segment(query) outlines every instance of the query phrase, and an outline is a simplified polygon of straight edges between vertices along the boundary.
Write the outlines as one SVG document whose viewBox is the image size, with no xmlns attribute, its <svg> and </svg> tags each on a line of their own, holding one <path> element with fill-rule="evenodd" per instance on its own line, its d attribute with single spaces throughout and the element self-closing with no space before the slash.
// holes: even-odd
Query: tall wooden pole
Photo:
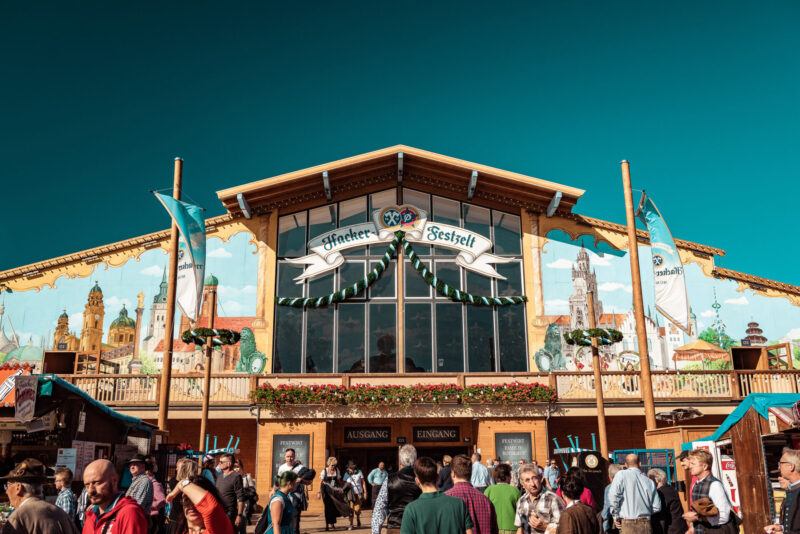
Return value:
<svg viewBox="0 0 800 534">
<path fill-rule="evenodd" d="M 601 364 L 598 345 L 597 338 L 591 337 L 591 347 L 595 386 L 598 423 L 598 434 L 600 445 L 601 456 L 608 459 L 608 445 L 605 414 L 604 407 L 604 401 L 601 371 Z M 596 328 L 596 319 L 594 301 L 594 293 L 590 290 L 587 294 L 588 305 L 589 323 L 590 329 Z"/>
<path fill-rule="evenodd" d="M 204 371 L 204 389 L 199 442 L 198 449 L 203 447 L 205 443 L 205 436 L 207 432 L 208 413 L 210 400 L 211 378 L 211 368 L 213 349 L 212 341 L 213 336 L 207 337 L 207 345 L 205 349 L 206 357 Z M 217 294 L 216 289 L 209 289 L 209 323 L 208 328 L 213 329 L 215 321 L 217 302 Z"/>
<path fill-rule="evenodd" d="M 656 428 L 655 411 L 648 351 L 646 327 L 642 294 L 641 278 L 639 266 L 638 245 L 635 223 L 635 217 L 629 164 L 627 160 L 621 161 L 625 202 L 627 228 L 629 247 L 629 254 L 631 267 L 632 287 L 640 363 L 640 389 L 644 405 L 646 421 L 646 428 L 650 430 Z"/>
<path fill-rule="evenodd" d="M 159 396 L 159 410 L 158 423 L 159 429 L 166 432 L 168 428 L 168 408 L 172 366 L 173 346 L 173 336 L 175 309 L 179 238 L 179 233 L 177 225 L 174 220 L 171 227 L 170 248 L 170 261 L 167 296 L 167 307 L 165 320 L 164 351 Z M 174 166 L 174 174 L 173 197 L 177 200 L 181 199 L 183 159 L 175 157 Z"/>
</svg>

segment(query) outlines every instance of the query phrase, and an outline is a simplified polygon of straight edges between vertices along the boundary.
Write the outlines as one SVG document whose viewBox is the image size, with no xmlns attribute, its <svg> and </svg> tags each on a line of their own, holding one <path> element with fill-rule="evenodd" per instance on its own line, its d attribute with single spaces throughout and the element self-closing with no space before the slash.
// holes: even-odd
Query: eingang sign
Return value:
<svg viewBox="0 0 800 534">
<path fill-rule="evenodd" d="M 391 206 L 373 212 L 373 221 L 336 229 L 316 237 L 307 243 L 312 254 L 286 261 L 295 264 L 305 266 L 303 273 L 294 279 L 300 284 L 306 279 L 318 276 L 340 267 L 346 260 L 342 253 L 348 249 L 370 245 L 391 243 L 396 231 L 401 230 L 405 232 L 405 238 L 408 242 L 433 245 L 458 251 L 455 261 L 460 266 L 488 277 L 504 279 L 495 269 L 493 264 L 506 263 L 512 260 L 491 254 L 492 242 L 486 237 L 462 228 L 436 222 L 429 222 L 425 211 L 411 205 Z"/>
</svg>

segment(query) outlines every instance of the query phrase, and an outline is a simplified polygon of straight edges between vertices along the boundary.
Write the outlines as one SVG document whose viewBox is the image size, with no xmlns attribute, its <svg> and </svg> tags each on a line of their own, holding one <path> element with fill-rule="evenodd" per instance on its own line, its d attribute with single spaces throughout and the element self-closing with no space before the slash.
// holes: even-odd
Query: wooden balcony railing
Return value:
<svg viewBox="0 0 800 534">
<path fill-rule="evenodd" d="M 233 373 L 211 375 L 211 405 L 248 405 L 250 391 L 264 384 L 320 385 L 331 384 L 348 386 L 364 384 L 375 385 L 402 384 L 452 384 L 462 386 L 518 382 L 546 384 L 556 389 L 559 403 L 590 403 L 595 401 L 594 375 L 590 372 L 555 372 L 550 374 L 530 373 L 458 373 L 389 375 L 337 374 L 257 375 Z M 656 402 L 671 402 L 676 400 L 713 401 L 737 401 L 752 393 L 797 393 L 800 389 L 800 371 L 656 371 L 652 373 L 653 394 Z M 60 375 L 65 379 L 101 402 L 114 406 L 155 406 L 158 402 L 158 393 L 161 379 L 159 375 L 118 375 Z M 638 372 L 604 372 L 602 376 L 604 396 L 607 402 L 641 402 L 640 378 Z M 201 374 L 184 375 L 172 376 L 170 391 L 170 405 L 202 405 L 204 383 Z"/>
</svg>

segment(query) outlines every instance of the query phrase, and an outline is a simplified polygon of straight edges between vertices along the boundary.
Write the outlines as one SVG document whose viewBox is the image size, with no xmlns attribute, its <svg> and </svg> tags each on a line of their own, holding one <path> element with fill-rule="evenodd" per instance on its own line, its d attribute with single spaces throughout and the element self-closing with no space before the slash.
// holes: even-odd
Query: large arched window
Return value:
<svg viewBox="0 0 800 534">
<path fill-rule="evenodd" d="M 395 258 L 378 283 L 357 298 L 325 308 L 307 310 L 277 306 L 273 369 L 277 373 L 318 373 L 397 372 L 398 305 L 404 317 L 405 372 L 446 372 L 527 371 L 525 307 L 481 308 L 453 302 L 437 294 L 416 272 L 404 257 L 403 295 L 399 295 Z M 482 296 L 513 296 L 523 294 L 520 216 L 411 190 L 404 189 L 403 202 L 427 211 L 430 221 L 460 227 L 484 236 L 493 243 L 493 254 L 507 258 L 509 262 L 496 265 L 497 271 L 506 279 L 492 279 L 464 269 L 455 262 L 457 252 L 443 248 L 419 244 L 413 247 L 424 263 L 448 284 Z M 385 244 L 352 249 L 344 253 L 346 262 L 333 273 L 297 285 L 294 280 L 303 269 L 286 261 L 308 254 L 307 244 L 310 239 L 335 229 L 366 222 L 374 210 L 397 203 L 397 192 L 394 189 L 279 217 L 277 295 L 287 297 L 316 297 L 326 295 L 360 279 L 376 264 L 385 251 Z"/>
</svg>

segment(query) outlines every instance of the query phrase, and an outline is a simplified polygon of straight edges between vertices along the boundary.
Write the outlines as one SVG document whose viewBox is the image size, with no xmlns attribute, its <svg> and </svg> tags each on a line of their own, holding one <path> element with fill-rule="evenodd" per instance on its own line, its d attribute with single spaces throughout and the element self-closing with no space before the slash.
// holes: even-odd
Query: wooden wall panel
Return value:
<svg viewBox="0 0 800 534">
<path fill-rule="evenodd" d="M 310 448 L 311 466 L 306 466 L 315 470 L 318 476 L 325 467 L 327 425 L 325 421 L 298 422 L 286 421 L 262 421 L 258 427 L 257 462 L 257 467 L 256 471 L 258 478 L 256 485 L 259 497 L 259 502 L 263 507 L 268 501 L 268 496 L 272 486 L 270 479 L 272 470 L 273 438 L 274 434 L 310 434 Z M 309 501 L 308 514 L 323 514 L 323 502 L 315 497 L 319 487 L 319 482 L 317 477 L 314 483 L 309 489 Z"/>
</svg>

